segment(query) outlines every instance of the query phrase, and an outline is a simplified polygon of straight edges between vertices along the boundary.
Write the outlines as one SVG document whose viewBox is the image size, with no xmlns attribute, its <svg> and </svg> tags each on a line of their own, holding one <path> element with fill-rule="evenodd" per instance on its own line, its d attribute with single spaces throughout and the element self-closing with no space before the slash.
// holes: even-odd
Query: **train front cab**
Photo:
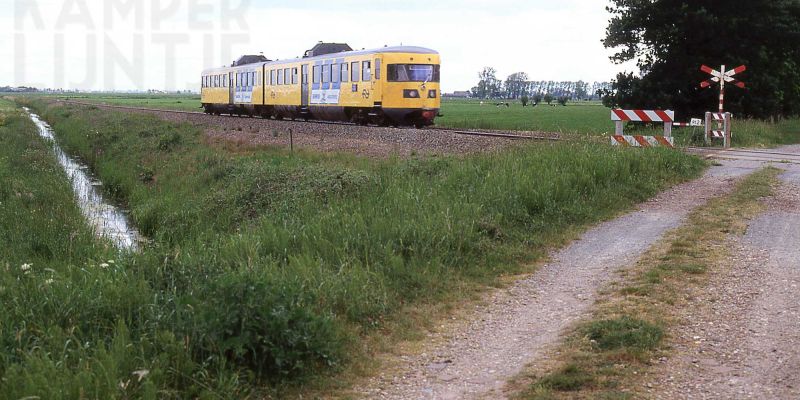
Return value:
<svg viewBox="0 0 800 400">
<path fill-rule="evenodd" d="M 433 52 L 410 53 L 385 53 L 381 55 L 383 72 L 382 110 L 387 117 L 399 124 L 421 127 L 432 125 L 439 112 L 441 103 L 440 80 L 440 56 Z"/>
</svg>

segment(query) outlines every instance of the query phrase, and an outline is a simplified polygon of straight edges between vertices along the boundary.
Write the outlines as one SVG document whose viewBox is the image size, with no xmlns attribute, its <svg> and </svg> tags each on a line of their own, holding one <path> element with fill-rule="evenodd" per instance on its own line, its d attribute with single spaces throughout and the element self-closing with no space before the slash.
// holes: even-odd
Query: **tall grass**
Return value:
<svg viewBox="0 0 800 400">
<path fill-rule="evenodd" d="M 33 102 L 34 106 L 54 127 L 63 147 L 84 159 L 104 182 L 107 191 L 130 209 L 135 224 L 153 243 L 142 252 L 101 272 L 103 285 L 87 289 L 99 304 L 108 299 L 128 299 L 97 317 L 94 313 L 84 319 L 101 319 L 105 330 L 91 333 L 95 338 L 105 337 L 105 347 L 90 345 L 92 351 L 109 353 L 118 341 L 138 356 L 117 370 L 136 368 L 152 371 L 141 383 L 167 397 L 241 396 L 257 384 L 281 384 L 339 368 L 358 347 L 358 337 L 385 326 L 403 307 L 457 299 L 463 286 L 490 283 L 500 275 L 521 271 L 520 263 L 539 256 L 549 247 L 563 242 L 569 232 L 611 216 L 671 184 L 700 174 L 704 164 L 697 159 L 666 150 L 629 151 L 584 144 L 537 144 L 500 153 L 471 156 L 375 161 L 340 155 L 294 154 L 266 149 L 235 153 L 204 143 L 202 132 L 190 125 L 170 123 L 144 116 Z M 66 385 L 91 384 L 99 377 L 81 378 L 14 360 L 12 366 L 39 378 L 57 372 Z M 91 364 L 79 369 L 95 373 L 102 366 Z M 75 319 L 74 311 L 64 311 L 66 317 Z M 75 342 L 83 343 L 81 332 Z"/>
</svg>

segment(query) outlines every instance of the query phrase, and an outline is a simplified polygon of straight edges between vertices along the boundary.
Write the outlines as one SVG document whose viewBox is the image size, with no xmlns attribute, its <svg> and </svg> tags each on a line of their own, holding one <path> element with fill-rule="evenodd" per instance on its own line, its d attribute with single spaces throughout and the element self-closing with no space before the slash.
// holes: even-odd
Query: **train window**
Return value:
<svg viewBox="0 0 800 400">
<path fill-rule="evenodd" d="M 340 67 L 341 71 L 340 72 L 341 78 L 341 82 L 345 82 L 345 83 L 349 81 L 349 77 L 348 64 L 346 63 L 342 63 Z"/>
<path fill-rule="evenodd" d="M 381 59 L 377 58 L 375 60 L 375 78 L 376 80 L 380 80 L 381 78 Z"/>
<path fill-rule="evenodd" d="M 371 62 L 369 61 L 364 61 L 362 64 L 363 69 L 362 74 L 362 80 L 366 82 L 371 81 Z"/>
<path fill-rule="evenodd" d="M 287 85 L 291 84 L 291 69 L 289 68 L 285 68 L 284 71 L 284 84 Z"/>
<path fill-rule="evenodd" d="M 359 70 L 359 63 L 357 62 L 352 62 L 351 65 L 351 77 L 352 82 L 357 82 L 361 79 L 359 79 L 360 75 Z"/>
<path fill-rule="evenodd" d="M 321 77 L 320 67 L 318 66 L 314 66 L 313 69 L 313 83 L 316 84 L 320 83 Z"/>
<path fill-rule="evenodd" d="M 307 84 L 308 82 L 308 65 L 302 65 L 301 70 L 302 78 L 301 83 L 303 84 Z"/>
<path fill-rule="evenodd" d="M 279 69 L 278 71 L 277 69 L 277 85 L 283 85 L 284 83 L 284 74 L 281 72 L 283 71 Z"/>
<path fill-rule="evenodd" d="M 330 81 L 330 65 L 323 65 L 322 68 L 322 83 L 329 83 Z"/>
<path fill-rule="evenodd" d="M 222 85 L 223 87 L 227 87 L 227 77 L 226 75 L 222 75 Z"/>
<path fill-rule="evenodd" d="M 269 73 L 269 77 L 268 81 L 270 86 L 274 86 L 274 70 L 270 70 Z"/>
<path fill-rule="evenodd" d="M 331 66 L 332 71 L 331 72 L 332 82 L 337 84 L 340 80 L 341 75 L 338 64 L 335 64 Z"/>
<path fill-rule="evenodd" d="M 252 87 L 256 86 L 257 74 L 255 71 L 253 72 L 251 72 L 252 77 L 251 78 L 251 87 Z"/>
<path fill-rule="evenodd" d="M 292 84 L 294 85 L 298 83 L 298 68 L 296 67 L 292 69 Z"/>
<path fill-rule="evenodd" d="M 440 69 L 439 65 L 423 64 L 389 64 L 387 67 L 387 80 L 391 82 L 440 82 Z"/>
</svg>

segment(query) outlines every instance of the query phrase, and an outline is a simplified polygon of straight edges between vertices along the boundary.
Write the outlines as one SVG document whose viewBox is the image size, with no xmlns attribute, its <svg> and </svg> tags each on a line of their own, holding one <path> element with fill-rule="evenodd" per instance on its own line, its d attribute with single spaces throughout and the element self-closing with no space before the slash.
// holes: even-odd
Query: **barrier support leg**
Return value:
<svg viewBox="0 0 800 400">
<path fill-rule="evenodd" d="M 732 141 L 731 118 L 731 113 L 724 113 L 724 146 L 727 150 L 732 147 Z"/>
<path fill-rule="evenodd" d="M 706 145 L 710 145 L 712 141 L 712 133 L 711 133 L 713 128 L 712 125 L 712 113 L 708 112 L 706 112 L 705 117 L 704 133 L 704 138 Z"/>
<path fill-rule="evenodd" d="M 615 121 L 615 135 L 621 135 L 625 134 L 623 132 L 624 122 L 622 121 Z"/>
<path fill-rule="evenodd" d="M 667 139 L 668 138 L 672 137 L 672 131 L 673 123 L 671 122 L 665 122 L 664 125 L 664 135 Z"/>
</svg>

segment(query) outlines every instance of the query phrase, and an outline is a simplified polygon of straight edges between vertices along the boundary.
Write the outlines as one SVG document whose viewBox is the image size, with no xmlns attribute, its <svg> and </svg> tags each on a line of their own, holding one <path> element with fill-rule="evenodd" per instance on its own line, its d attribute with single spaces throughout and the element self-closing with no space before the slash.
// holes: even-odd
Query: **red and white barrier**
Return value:
<svg viewBox="0 0 800 400">
<path fill-rule="evenodd" d="M 674 112 L 670 110 L 665 111 L 661 110 L 629 110 L 613 109 L 611 117 L 612 121 L 622 121 L 645 122 L 655 122 L 674 123 Z"/>
<path fill-rule="evenodd" d="M 670 137 L 657 136 L 625 135 L 612 135 L 612 145 L 627 147 L 665 147 L 674 148 L 674 138 Z"/>
<path fill-rule="evenodd" d="M 674 147 L 674 141 L 672 137 L 672 129 L 675 118 L 674 111 L 668 110 L 630 110 L 614 109 L 611 113 L 611 120 L 615 122 L 615 135 L 611 138 L 612 145 L 621 146 L 644 147 L 654 147 L 659 146 Z M 624 134 L 624 126 L 625 122 L 660 122 L 664 124 L 664 136 L 630 136 Z"/>
</svg>

